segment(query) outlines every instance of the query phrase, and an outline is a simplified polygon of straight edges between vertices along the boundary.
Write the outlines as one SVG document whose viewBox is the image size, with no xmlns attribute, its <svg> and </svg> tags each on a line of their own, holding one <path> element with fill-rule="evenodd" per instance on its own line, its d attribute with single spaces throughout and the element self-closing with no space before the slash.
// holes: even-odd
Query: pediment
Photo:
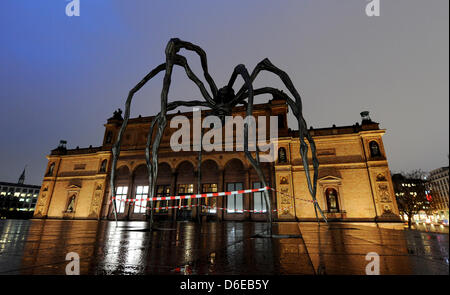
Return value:
<svg viewBox="0 0 450 295">
<path fill-rule="evenodd" d="M 321 180 L 325 180 L 329 181 L 332 180 L 342 180 L 341 174 L 340 173 L 337 169 L 333 168 L 319 168 L 319 172 L 318 179 Z"/>
<path fill-rule="evenodd" d="M 319 179 L 318 180 L 318 181 L 323 182 L 339 182 L 343 180 L 339 177 L 328 175 L 330 176 L 325 176 Z"/>
<path fill-rule="evenodd" d="M 81 185 L 78 185 L 72 184 L 67 187 L 69 189 L 81 189 Z"/>
</svg>

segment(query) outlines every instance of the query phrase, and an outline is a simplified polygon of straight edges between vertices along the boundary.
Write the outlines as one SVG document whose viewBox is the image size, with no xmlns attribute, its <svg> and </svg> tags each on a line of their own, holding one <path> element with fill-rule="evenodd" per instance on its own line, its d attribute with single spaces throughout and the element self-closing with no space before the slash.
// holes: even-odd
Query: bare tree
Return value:
<svg viewBox="0 0 450 295">
<path fill-rule="evenodd" d="M 427 199 L 425 175 L 427 174 L 421 170 L 414 170 L 408 173 L 400 173 L 392 175 L 393 184 L 400 213 L 406 215 L 408 219 L 408 228 L 411 228 L 413 216 L 423 210 L 427 212 L 431 209 L 430 200 Z"/>
</svg>

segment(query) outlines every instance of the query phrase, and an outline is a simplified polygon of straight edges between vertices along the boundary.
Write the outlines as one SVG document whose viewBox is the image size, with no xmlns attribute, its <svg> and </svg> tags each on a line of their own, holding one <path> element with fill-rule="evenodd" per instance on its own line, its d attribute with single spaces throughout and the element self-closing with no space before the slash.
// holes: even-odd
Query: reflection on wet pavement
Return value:
<svg viewBox="0 0 450 295">
<path fill-rule="evenodd" d="M 380 274 L 448 274 L 448 234 L 444 234 L 404 230 L 403 225 L 393 224 L 335 223 L 329 225 L 313 223 L 297 223 L 293 222 L 275 223 L 273 233 L 283 235 L 291 235 L 296 238 L 263 238 L 254 236 L 267 233 L 267 224 L 256 222 L 230 222 L 198 224 L 189 222 L 161 223 L 157 225 L 160 230 L 149 233 L 146 222 L 119 222 L 95 221 L 41 220 L 1 220 L 0 225 L 0 274 L 65 274 L 67 252 L 75 252 L 80 255 L 80 274 L 365 274 L 366 254 L 373 251 L 380 255 Z"/>
<path fill-rule="evenodd" d="M 300 223 L 304 240 L 316 270 L 322 265 L 327 274 L 365 274 L 365 267 L 368 262 L 364 258 L 370 251 L 378 254 L 380 258 L 380 274 L 449 274 L 448 253 L 449 243 L 448 234 L 428 233 L 403 229 L 403 225 L 383 224 L 355 224 L 344 223 L 318 226 L 310 223 Z"/>
</svg>

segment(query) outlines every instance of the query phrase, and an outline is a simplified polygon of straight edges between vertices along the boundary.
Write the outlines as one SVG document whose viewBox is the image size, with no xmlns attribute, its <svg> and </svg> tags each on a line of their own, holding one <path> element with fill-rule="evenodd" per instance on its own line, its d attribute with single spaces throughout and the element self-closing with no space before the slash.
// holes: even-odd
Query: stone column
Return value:
<svg viewBox="0 0 450 295">
<path fill-rule="evenodd" d="M 127 198 L 132 199 L 134 199 L 135 190 L 134 187 L 134 177 L 135 177 L 133 173 L 131 173 L 131 177 L 129 178 L 128 185 L 128 191 Z M 131 214 L 133 214 L 132 208 L 134 208 L 131 202 L 126 202 L 125 205 L 124 215 L 126 216 L 126 220 L 129 220 L 131 216 Z M 149 206 L 151 205 L 149 204 L 148 204 Z"/>
<path fill-rule="evenodd" d="M 223 192 L 225 188 L 224 177 L 224 169 L 219 169 L 218 188 L 218 192 Z M 217 197 L 217 201 L 216 203 L 218 208 L 222 208 L 226 207 L 225 206 L 224 202 L 224 198 L 222 195 L 221 197 Z M 224 210 L 220 210 L 218 209 L 217 212 L 217 217 L 219 221 L 222 221 L 223 220 Z"/>
<path fill-rule="evenodd" d="M 243 209 L 246 210 L 251 208 L 251 202 L 252 194 L 243 194 Z M 245 177 L 244 188 L 242 189 L 248 189 L 252 188 L 251 177 L 251 169 L 248 169 L 246 172 Z M 251 216 L 249 212 L 244 212 L 244 219 L 246 220 L 250 219 L 250 215 Z"/>
<path fill-rule="evenodd" d="M 193 184 L 194 185 L 193 190 L 193 194 L 197 194 L 201 193 L 201 183 L 199 187 L 198 182 L 199 171 L 194 169 L 194 174 L 195 180 Z M 191 216 L 192 220 L 197 221 L 199 220 L 200 216 L 200 208 L 198 207 L 192 207 L 191 210 Z M 200 199 L 191 199 L 191 205 L 193 206 L 201 203 Z"/>
<path fill-rule="evenodd" d="M 172 175 L 170 190 L 172 192 L 169 194 L 173 195 L 177 195 L 176 187 L 177 181 L 177 172 L 173 172 Z M 169 209 L 168 214 L 168 218 L 170 221 L 171 217 L 174 222 L 176 219 L 176 209 Z M 168 201 L 168 206 L 175 206 L 176 202 L 177 201 Z"/>
</svg>

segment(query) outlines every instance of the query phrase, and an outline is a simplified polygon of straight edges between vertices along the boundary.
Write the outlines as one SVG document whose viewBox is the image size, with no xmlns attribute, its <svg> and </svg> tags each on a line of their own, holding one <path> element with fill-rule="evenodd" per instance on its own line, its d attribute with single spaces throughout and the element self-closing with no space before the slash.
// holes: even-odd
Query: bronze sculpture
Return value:
<svg viewBox="0 0 450 295">
<path fill-rule="evenodd" d="M 147 138 L 146 149 L 146 161 L 149 174 L 149 196 L 150 200 L 155 196 L 156 182 L 158 171 L 158 151 L 163 133 L 167 123 L 166 113 L 181 106 L 190 107 L 208 107 L 213 114 L 222 118 L 231 114 L 233 107 L 239 104 L 245 105 L 247 110 L 247 116 L 252 115 L 254 96 L 265 94 L 271 94 L 275 97 L 281 97 L 286 100 L 298 122 L 300 145 L 300 150 L 307 180 L 308 188 L 312 198 L 317 219 L 317 209 L 326 222 L 325 216 L 316 200 L 318 169 L 319 164 L 317 159 L 315 143 L 308 131 L 306 123 L 302 115 L 302 105 L 301 98 L 289 77 L 286 73 L 272 64 L 267 58 L 257 64 L 251 76 L 244 65 L 240 64 L 235 67 L 228 85 L 218 89 L 208 70 L 206 53 L 197 45 L 174 38 L 169 41 L 165 50 L 166 62 L 158 66 L 148 73 L 129 93 L 126 101 L 123 121 L 116 141 L 112 148 L 113 159 L 110 182 L 110 195 L 113 200 L 115 190 L 115 177 L 117 161 L 120 153 L 121 141 L 129 119 L 131 102 L 134 95 L 139 90 L 151 79 L 160 72 L 165 71 L 161 96 L 161 110 L 152 120 Z M 168 102 L 168 95 L 173 67 L 175 65 L 183 67 L 189 79 L 195 83 L 203 96 L 203 100 Z M 292 95 L 294 99 L 276 88 L 268 87 L 253 89 L 252 83 L 261 71 L 270 71 L 279 77 Z M 180 48 L 195 52 L 200 58 L 204 76 L 209 86 L 211 94 L 206 90 L 204 85 L 190 68 L 185 57 L 178 54 Z M 244 150 L 247 158 L 257 173 L 260 180 L 265 188 L 267 185 L 260 164 L 259 152 L 257 148 L 254 158 L 248 149 L 248 122 L 244 126 Z M 268 212 L 268 223 L 272 223 L 272 210 L 267 189 L 264 193 L 264 198 Z M 308 157 L 307 159 L 308 147 L 305 137 L 308 141 L 312 151 L 313 179 L 311 182 Z M 243 78 L 244 84 L 238 92 L 234 92 L 233 86 L 238 76 Z M 153 218 L 153 201 L 150 201 L 150 230 L 152 230 Z M 113 201 L 113 209 L 117 221 L 116 202 Z M 155 138 L 152 143 L 153 132 L 156 124 L 157 126 Z M 201 159 L 201 152 L 198 157 Z"/>
</svg>

